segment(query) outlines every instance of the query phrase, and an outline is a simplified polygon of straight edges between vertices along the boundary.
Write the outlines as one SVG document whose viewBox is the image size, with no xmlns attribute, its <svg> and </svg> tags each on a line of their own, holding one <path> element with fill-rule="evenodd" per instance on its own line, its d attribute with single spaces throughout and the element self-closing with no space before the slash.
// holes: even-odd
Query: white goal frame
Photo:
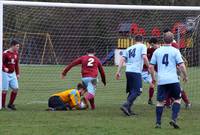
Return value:
<svg viewBox="0 0 200 135">
<path fill-rule="evenodd" d="M 2 67 L 2 61 L 3 35 L 3 6 L 6 5 L 12 5 L 27 6 L 31 6 L 50 7 L 59 7 L 78 8 L 89 8 L 108 9 L 118 9 L 131 10 L 129 9 L 138 10 L 185 10 L 200 11 L 200 7 L 198 6 L 156 6 L 138 5 L 120 5 L 102 4 L 87 4 L 69 3 L 62 3 L 44 2 L 35 2 L 17 1 L 0 1 L 0 53 L 0 67 Z M 2 107 L 2 69 L 0 72 L 0 110 Z"/>
</svg>

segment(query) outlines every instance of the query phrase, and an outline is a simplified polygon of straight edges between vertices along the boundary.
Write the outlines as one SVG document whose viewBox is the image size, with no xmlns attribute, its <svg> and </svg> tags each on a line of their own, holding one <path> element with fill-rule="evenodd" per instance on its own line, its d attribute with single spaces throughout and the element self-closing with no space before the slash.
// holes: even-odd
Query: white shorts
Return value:
<svg viewBox="0 0 200 135">
<path fill-rule="evenodd" d="M 150 73 L 147 71 L 142 71 L 141 75 L 142 73 L 142 78 L 145 83 L 151 83 L 152 82 L 152 78 Z"/>
<path fill-rule="evenodd" d="M 2 90 L 7 90 L 8 92 L 9 88 L 14 89 L 18 89 L 19 85 L 18 87 L 18 82 L 17 77 L 15 72 L 11 73 L 7 73 L 2 71 Z"/>
<path fill-rule="evenodd" d="M 95 96 L 97 81 L 97 79 L 95 78 L 89 77 L 86 77 L 82 78 L 82 81 L 83 83 L 86 87 L 88 91 L 88 93 L 93 94 L 91 95 Z"/>
</svg>

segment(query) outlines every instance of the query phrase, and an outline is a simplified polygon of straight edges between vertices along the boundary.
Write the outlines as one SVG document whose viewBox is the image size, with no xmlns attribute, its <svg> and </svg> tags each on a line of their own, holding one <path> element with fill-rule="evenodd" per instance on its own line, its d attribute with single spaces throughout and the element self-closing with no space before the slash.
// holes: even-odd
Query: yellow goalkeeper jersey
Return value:
<svg viewBox="0 0 200 135">
<path fill-rule="evenodd" d="M 81 100 L 79 91 L 76 89 L 67 89 L 69 90 L 65 90 L 65 91 L 54 94 L 51 96 L 59 96 L 64 103 L 68 103 L 70 106 L 72 108 L 78 105 L 79 103 L 80 105 Z"/>
</svg>

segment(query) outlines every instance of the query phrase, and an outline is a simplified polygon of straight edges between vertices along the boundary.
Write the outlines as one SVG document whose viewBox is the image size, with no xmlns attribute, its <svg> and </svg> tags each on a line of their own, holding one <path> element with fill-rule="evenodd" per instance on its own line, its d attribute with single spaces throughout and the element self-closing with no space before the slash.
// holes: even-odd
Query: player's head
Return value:
<svg viewBox="0 0 200 135">
<path fill-rule="evenodd" d="M 18 51 L 20 46 L 20 43 L 16 40 L 11 40 L 10 44 L 10 48 L 14 51 Z"/>
<path fill-rule="evenodd" d="M 78 83 L 77 86 L 77 90 L 79 91 L 80 95 L 83 95 L 87 90 L 83 84 L 82 83 Z"/>
<path fill-rule="evenodd" d="M 171 44 L 173 41 L 174 37 L 173 33 L 169 32 L 165 33 L 164 34 L 163 39 L 166 45 L 167 44 Z"/>
<path fill-rule="evenodd" d="M 141 35 L 136 35 L 135 38 L 135 42 L 143 42 L 143 36 Z"/>
<path fill-rule="evenodd" d="M 157 48 L 159 48 L 159 46 L 157 38 L 153 37 L 149 40 L 149 43 L 152 47 Z"/>
<path fill-rule="evenodd" d="M 172 31 L 168 28 L 164 29 L 163 33 L 171 32 Z"/>
<path fill-rule="evenodd" d="M 95 54 L 95 49 L 92 47 L 91 47 L 87 49 L 87 54 Z"/>
</svg>

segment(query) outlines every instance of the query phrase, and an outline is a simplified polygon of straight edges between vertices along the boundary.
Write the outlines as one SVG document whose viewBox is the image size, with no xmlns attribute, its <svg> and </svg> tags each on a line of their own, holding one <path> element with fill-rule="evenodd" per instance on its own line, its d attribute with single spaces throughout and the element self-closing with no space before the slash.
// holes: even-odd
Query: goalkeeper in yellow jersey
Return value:
<svg viewBox="0 0 200 135">
<path fill-rule="evenodd" d="M 86 109 L 88 106 L 83 102 L 85 101 L 81 101 L 81 96 L 83 96 L 87 91 L 85 87 L 80 83 L 77 85 L 77 89 L 69 89 L 62 92 L 57 92 L 59 93 L 54 94 L 49 98 L 48 103 L 48 107 L 50 107 L 46 110 L 52 111 L 71 110 L 77 109 L 75 110 L 79 110 Z"/>
</svg>

